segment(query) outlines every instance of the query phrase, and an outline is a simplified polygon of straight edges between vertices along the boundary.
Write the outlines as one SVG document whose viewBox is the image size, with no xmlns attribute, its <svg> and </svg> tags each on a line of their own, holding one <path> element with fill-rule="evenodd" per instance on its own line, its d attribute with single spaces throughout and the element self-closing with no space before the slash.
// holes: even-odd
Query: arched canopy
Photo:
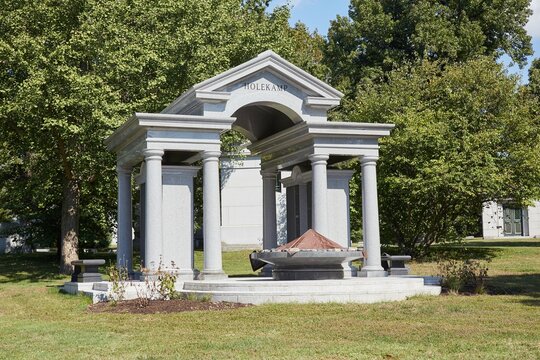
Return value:
<svg viewBox="0 0 540 360">
<path fill-rule="evenodd" d="M 272 106 L 255 103 L 256 104 L 247 105 L 237 110 L 232 116 L 236 119 L 232 126 L 233 128 L 241 133 L 252 142 L 261 140 L 293 126 L 297 123 L 301 121 L 301 118 L 293 112 L 289 111 L 292 117 Z"/>
</svg>

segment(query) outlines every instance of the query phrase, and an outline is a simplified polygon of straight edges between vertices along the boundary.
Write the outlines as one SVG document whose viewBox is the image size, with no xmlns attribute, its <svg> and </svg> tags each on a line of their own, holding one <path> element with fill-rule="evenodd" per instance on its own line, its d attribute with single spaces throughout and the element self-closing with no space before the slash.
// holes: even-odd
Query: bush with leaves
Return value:
<svg viewBox="0 0 540 360">
<path fill-rule="evenodd" d="M 378 165 L 378 180 L 382 242 L 397 244 L 402 253 L 418 256 L 425 255 L 432 244 L 458 240 L 477 231 L 483 202 L 503 198 L 511 198 L 521 205 L 540 197 L 540 118 L 536 114 L 539 106 L 520 85 L 517 77 L 509 76 L 501 65 L 488 58 L 480 58 L 461 64 L 451 64 L 424 62 L 421 66 L 403 69 L 390 73 L 388 83 L 367 85 L 360 90 L 350 115 L 352 121 L 392 123 L 396 125 L 390 136 L 382 140 Z"/>
<path fill-rule="evenodd" d="M 485 284 L 488 274 L 488 269 L 487 264 L 476 260 L 469 259 L 464 261 L 460 261 L 451 259 L 438 262 L 439 274 L 442 280 L 441 285 L 451 292 L 457 293 L 466 291 L 477 294 L 482 294 L 486 292 Z"/>
</svg>

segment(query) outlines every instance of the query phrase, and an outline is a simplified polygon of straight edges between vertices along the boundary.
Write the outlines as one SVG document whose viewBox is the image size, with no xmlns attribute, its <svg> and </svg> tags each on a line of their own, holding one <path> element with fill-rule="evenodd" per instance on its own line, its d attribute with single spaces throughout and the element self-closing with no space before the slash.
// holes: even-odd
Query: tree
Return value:
<svg viewBox="0 0 540 360">
<path fill-rule="evenodd" d="M 294 46 L 289 37 L 288 10 L 282 7 L 269 14 L 264 11 L 268 1 L 207 0 L 193 1 L 162 0 L 156 3 L 139 0 L 104 1 L 99 0 L 18 1 L 4 0 L 0 2 L 0 116 L 0 135 L 12 153 L 13 159 L 17 159 L 7 173 L 13 195 L 26 206 L 14 206 L 17 215 L 23 215 L 30 207 L 37 212 L 46 210 L 61 215 L 61 272 L 71 272 L 70 262 L 77 258 L 81 215 L 91 216 L 86 228 L 109 227 L 114 214 L 115 184 L 114 157 L 105 150 L 103 140 L 134 111 L 158 111 L 190 86 L 240 63 L 270 47 L 286 56 L 294 52 Z"/>
<path fill-rule="evenodd" d="M 397 244 L 402 252 L 416 256 L 425 254 L 434 243 L 460 239 L 465 235 L 477 219 L 483 202 L 503 198 L 510 198 L 522 203 L 540 197 L 540 118 L 535 114 L 537 106 L 519 84 L 517 77 L 507 75 L 503 67 L 489 58 L 479 58 L 465 63 L 442 66 L 437 62 L 424 62 L 418 67 L 406 68 L 389 73 L 387 83 L 366 86 L 360 90 L 352 115 L 354 121 L 393 123 L 397 125 L 391 136 L 381 141 L 381 155 L 378 166 L 381 233 L 384 242 Z"/>
<path fill-rule="evenodd" d="M 479 55 L 498 57 L 504 52 L 520 65 L 526 64 L 526 56 L 533 54 L 530 39 L 524 28 L 530 14 L 529 0 L 460 1 L 456 0 L 352 0 L 349 10 L 349 17 L 338 16 L 331 24 L 328 34 L 328 41 L 325 52 L 326 63 L 331 70 L 330 78 L 333 84 L 348 92 L 353 91 L 356 84 L 367 79 L 383 78 L 388 71 L 399 67 L 406 62 L 414 63 L 423 59 L 461 62 Z"/>
<path fill-rule="evenodd" d="M 530 93 L 540 99 L 540 59 L 536 57 L 532 62 L 530 67 L 528 71 L 529 81 L 527 86 Z"/>
</svg>

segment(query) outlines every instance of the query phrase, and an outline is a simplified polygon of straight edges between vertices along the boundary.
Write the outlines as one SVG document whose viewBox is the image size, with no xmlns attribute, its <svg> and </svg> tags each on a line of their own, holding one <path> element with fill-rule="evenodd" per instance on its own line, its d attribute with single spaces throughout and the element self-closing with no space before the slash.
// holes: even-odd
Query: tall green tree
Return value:
<svg viewBox="0 0 540 360">
<path fill-rule="evenodd" d="M 354 91 L 355 84 L 366 79 L 377 79 L 383 77 L 389 71 L 399 67 L 406 62 L 413 63 L 424 59 L 462 62 L 478 55 L 484 55 L 496 57 L 504 53 L 508 54 L 517 64 L 524 65 L 527 56 L 532 54 L 530 39 L 524 28 L 530 14 L 529 0 L 472 0 L 468 1 L 456 0 L 352 0 L 349 9 L 349 17 L 338 16 L 332 23 L 328 33 L 328 43 L 325 51 L 326 63 L 330 66 L 332 83 L 346 91 Z"/>
<path fill-rule="evenodd" d="M 103 140 L 134 111 L 158 111 L 192 85 L 242 62 L 269 48 L 286 56 L 294 53 L 295 46 L 290 39 L 289 14 L 286 8 L 278 8 L 271 13 L 265 12 L 268 1 L 252 0 L 208 0 L 190 1 L 164 0 L 153 2 L 141 0 L 22 0 L 0 0 L 0 136 L 6 144 L 15 160 L 8 172 L 10 195 L 30 205 L 16 208 L 24 216 L 24 210 L 57 212 L 61 218 L 61 272 L 71 272 L 70 262 L 77 258 L 81 214 L 89 215 L 93 220 L 86 225 L 87 229 L 108 228 L 114 215 L 115 182 L 114 157 L 104 149 Z"/>
<path fill-rule="evenodd" d="M 387 82 L 375 85 L 366 85 L 360 90 L 352 112 L 352 121 L 394 123 L 396 127 L 390 136 L 381 142 L 381 156 L 378 164 L 381 223 L 381 233 L 384 242 L 397 244 L 402 251 L 415 256 L 425 254 L 434 243 L 460 239 L 475 227 L 483 202 L 509 197 L 525 205 L 529 199 L 540 199 L 540 119 L 537 115 L 537 104 L 523 88 L 516 76 L 508 76 L 503 67 L 489 58 L 480 58 L 461 64 L 446 65 L 443 71 L 440 63 L 424 61 L 420 66 L 389 72 Z"/>
<path fill-rule="evenodd" d="M 528 73 L 529 81 L 527 86 L 530 93 L 537 97 L 539 100 L 540 98 L 540 59 L 536 57 L 532 62 L 529 68 Z"/>
</svg>

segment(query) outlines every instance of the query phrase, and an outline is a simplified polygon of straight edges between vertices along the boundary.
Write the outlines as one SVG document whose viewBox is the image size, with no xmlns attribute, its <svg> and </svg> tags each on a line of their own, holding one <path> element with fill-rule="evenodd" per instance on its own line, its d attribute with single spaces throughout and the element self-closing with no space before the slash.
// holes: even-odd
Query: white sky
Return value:
<svg viewBox="0 0 540 360">
<path fill-rule="evenodd" d="M 534 13 L 530 16 L 528 24 L 527 23 L 526 28 L 529 34 L 530 35 L 534 38 L 536 38 L 540 37 L 540 0 L 532 0 L 530 6 Z"/>
</svg>

